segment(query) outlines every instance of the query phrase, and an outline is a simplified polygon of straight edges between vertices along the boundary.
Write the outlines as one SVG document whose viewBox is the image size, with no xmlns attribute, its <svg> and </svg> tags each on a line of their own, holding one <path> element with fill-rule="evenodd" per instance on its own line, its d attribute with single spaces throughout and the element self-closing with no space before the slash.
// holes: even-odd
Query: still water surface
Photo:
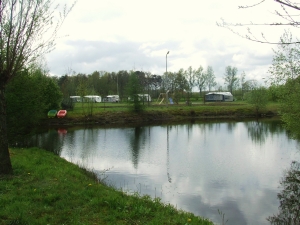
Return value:
<svg viewBox="0 0 300 225">
<path fill-rule="evenodd" d="M 217 224 L 221 224 L 222 220 L 218 210 L 225 214 L 226 224 L 231 225 L 269 224 L 266 218 L 278 212 L 279 203 L 276 194 L 280 191 L 279 184 L 285 170 L 289 169 L 293 160 L 300 161 L 299 142 L 289 138 L 286 132 L 278 121 L 268 121 L 217 122 L 120 128 L 103 128 L 53 129 L 35 136 L 35 140 L 39 146 L 53 150 L 69 161 L 93 170 L 109 184 L 131 193 L 135 192 L 161 198 L 163 202 L 170 203 L 179 208 L 210 219 Z"/>
</svg>

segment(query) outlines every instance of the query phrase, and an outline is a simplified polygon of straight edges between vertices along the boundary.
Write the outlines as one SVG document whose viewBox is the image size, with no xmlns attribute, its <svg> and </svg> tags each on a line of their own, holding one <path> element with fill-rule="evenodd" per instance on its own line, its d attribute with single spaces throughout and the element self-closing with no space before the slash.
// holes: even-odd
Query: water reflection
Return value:
<svg viewBox="0 0 300 225">
<path fill-rule="evenodd" d="M 62 146 L 65 142 L 64 138 L 67 134 L 67 130 L 65 129 L 51 129 L 44 131 L 39 130 L 36 134 L 32 134 L 29 136 L 25 135 L 23 138 L 16 140 L 9 144 L 12 146 L 26 147 L 30 147 L 39 146 L 39 147 L 52 152 L 58 155 L 60 155 L 62 148 Z M 72 135 L 74 134 L 70 133 L 68 136 L 68 138 Z"/>
<path fill-rule="evenodd" d="M 172 181 L 169 170 L 170 170 L 170 161 L 169 146 L 169 126 L 167 126 L 167 175 L 169 183 L 173 182 Z"/>
<path fill-rule="evenodd" d="M 134 133 L 133 134 L 130 138 L 130 142 L 132 158 L 132 162 L 134 166 L 135 169 L 139 168 L 138 167 L 139 156 L 140 150 L 144 147 L 141 147 L 145 145 L 145 141 L 146 137 L 145 134 L 145 130 L 146 128 L 139 127 L 135 127 L 134 129 Z"/>
<path fill-rule="evenodd" d="M 278 190 L 278 182 L 283 170 L 289 166 L 292 160 L 300 159 L 298 152 L 298 142 L 288 138 L 287 134 L 277 121 L 263 121 L 225 122 L 216 121 L 212 122 L 158 126 L 118 128 L 95 128 L 69 129 L 62 134 L 54 130 L 34 136 L 35 141 L 48 149 L 52 148 L 63 157 L 72 162 L 93 170 L 100 175 L 105 170 L 110 169 L 106 174 L 108 183 L 131 193 L 136 191 L 142 194 L 147 194 L 153 197 L 160 197 L 163 201 L 168 202 L 180 208 L 211 219 L 216 223 L 220 223 L 220 216 L 218 210 L 222 211 L 228 221 L 227 225 L 236 224 L 268 224 L 266 218 L 276 212 L 279 203 L 276 197 Z"/>
<path fill-rule="evenodd" d="M 280 182 L 282 190 L 278 195 L 278 198 L 280 202 L 279 213 L 275 215 L 268 217 L 268 221 L 275 225 L 300 225 L 300 163 L 295 161 L 291 163 L 291 167 L 285 174 L 281 182 Z"/>
<path fill-rule="evenodd" d="M 276 121 L 272 120 L 267 122 L 267 121 L 262 122 L 262 121 L 257 120 L 255 121 L 250 121 L 245 123 L 246 126 L 248 131 L 248 134 L 252 141 L 256 143 L 263 144 L 264 144 L 266 139 L 268 135 L 273 135 L 279 132 L 283 132 L 285 131 L 283 127 L 284 126 L 279 125 L 282 123 L 280 121 Z"/>
</svg>

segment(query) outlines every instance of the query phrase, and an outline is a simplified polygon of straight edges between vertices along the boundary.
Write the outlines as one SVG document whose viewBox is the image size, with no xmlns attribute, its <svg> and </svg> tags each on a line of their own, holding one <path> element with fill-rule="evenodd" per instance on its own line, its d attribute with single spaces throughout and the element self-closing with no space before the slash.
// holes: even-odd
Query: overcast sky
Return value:
<svg viewBox="0 0 300 225">
<path fill-rule="evenodd" d="M 239 75 L 245 70 L 247 80 L 254 79 L 261 80 L 268 75 L 267 71 L 272 61 L 273 53 L 272 48 L 276 48 L 276 45 L 260 44 L 243 39 L 224 28 L 219 27 L 215 24 L 223 18 L 226 22 L 275 22 L 279 19 L 274 15 L 274 11 L 280 6 L 272 0 L 268 0 L 260 5 L 247 9 L 237 9 L 241 5 L 249 5 L 257 2 L 252 0 L 233 0 L 229 1 L 219 0 L 202 1 L 196 0 L 177 1 L 173 0 L 78 0 L 59 32 L 56 49 L 46 56 L 47 64 L 51 74 L 60 76 L 71 72 L 90 74 L 95 71 L 117 72 L 121 70 L 138 70 L 160 75 L 166 71 L 166 53 L 170 51 L 167 57 L 167 63 L 168 71 L 177 72 L 180 68 L 187 69 L 190 65 L 194 70 L 200 66 L 206 68 L 212 66 L 219 85 L 224 85 L 224 78 L 225 66 L 237 66 Z M 284 29 L 280 27 L 271 28 L 264 26 L 255 26 L 258 33 L 264 32 L 269 41 L 278 41 Z M 244 34 L 246 26 L 241 28 L 234 29 Z M 70 5 L 73 0 L 66 0 Z"/>
</svg>

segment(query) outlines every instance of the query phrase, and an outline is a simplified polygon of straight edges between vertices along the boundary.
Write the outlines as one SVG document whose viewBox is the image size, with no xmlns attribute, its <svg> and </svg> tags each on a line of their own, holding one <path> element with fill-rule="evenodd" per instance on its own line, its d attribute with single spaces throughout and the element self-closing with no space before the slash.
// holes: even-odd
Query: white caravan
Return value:
<svg viewBox="0 0 300 225">
<path fill-rule="evenodd" d="M 109 102 L 119 102 L 119 95 L 109 95 L 106 97 L 106 101 Z"/>
<path fill-rule="evenodd" d="M 93 95 L 87 95 L 85 96 L 84 97 L 86 102 L 96 102 L 94 103 L 98 102 L 101 102 L 101 96 Z"/>
</svg>

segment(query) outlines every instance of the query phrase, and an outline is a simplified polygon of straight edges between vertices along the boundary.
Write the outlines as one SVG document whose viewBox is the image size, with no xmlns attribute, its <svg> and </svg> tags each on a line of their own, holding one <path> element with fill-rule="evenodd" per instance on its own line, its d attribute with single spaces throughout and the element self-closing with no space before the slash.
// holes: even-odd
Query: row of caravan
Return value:
<svg viewBox="0 0 300 225">
<path fill-rule="evenodd" d="M 83 97 L 79 96 L 70 96 L 70 98 L 72 101 L 73 102 L 119 102 L 119 96 L 117 95 L 109 95 L 102 99 L 102 97 L 97 95 L 87 95 Z"/>
<path fill-rule="evenodd" d="M 102 100 L 101 96 L 95 95 L 87 95 L 83 97 L 79 96 L 70 96 L 70 98 L 72 101 L 73 102 L 119 102 L 120 100 L 119 95 L 109 95 L 105 97 Z M 138 94 L 140 100 L 143 101 L 151 101 L 151 96 L 147 94 Z M 130 98 L 127 99 L 130 100 Z"/>
</svg>

